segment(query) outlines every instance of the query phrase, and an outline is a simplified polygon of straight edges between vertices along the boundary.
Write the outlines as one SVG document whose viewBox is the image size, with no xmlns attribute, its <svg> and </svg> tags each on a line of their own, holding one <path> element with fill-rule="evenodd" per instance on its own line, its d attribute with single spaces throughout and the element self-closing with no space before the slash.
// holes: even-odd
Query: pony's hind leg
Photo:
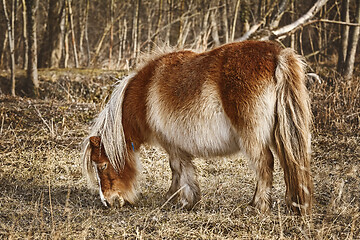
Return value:
<svg viewBox="0 0 360 240">
<path fill-rule="evenodd" d="M 250 204 L 259 210 L 263 213 L 269 211 L 271 203 L 271 192 L 273 177 L 274 162 L 274 158 L 272 153 L 269 147 L 265 147 L 261 152 L 260 156 L 258 158 L 252 159 L 254 162 L 256 173 L 257 182 L 255 192 L 252 200 Z"/>
<path fill-rule="evenodd" d="M 195 167 L 192 162 L 192 156 L 185 152 L 179 150 L 174 152 L 169 153 L 169 159 L 170 165 L 172 172 L 172 182 L 169 190 L 166 195 L 166 199 L 172 198 L 173 199 L 179 199 L 183 207 L 190 209 L 200 200 L 200 190 L 199 185 L 197 180 Z"/>
</svg>

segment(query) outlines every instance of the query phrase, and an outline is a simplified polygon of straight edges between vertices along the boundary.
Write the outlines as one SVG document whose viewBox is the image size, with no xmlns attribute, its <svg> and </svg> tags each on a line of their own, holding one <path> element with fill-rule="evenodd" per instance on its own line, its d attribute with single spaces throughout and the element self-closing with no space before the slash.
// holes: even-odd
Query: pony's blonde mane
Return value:
<svg viewBox="0 0 360 240">
<path fill-rule="evenodd" d="M 124 167 L 125 162 L 124 160 L 127 153 L 125 138 L 122 122 L 122 106 L 126 88 L 133 77 L 134 77 L 135 73 L 133 73 L 118 82 L 108 102 L 95 120 L 88 136 L 83 142 L 82 153 L 83 171 L 88 180 L 91 185 L 96 185 L 97 182 L 95 170 L 90 158 L 90 145 L 89 138 L 92 136 L 100 136 L 101 140 L 110 163 L 118 171 Z"/>
</svg>

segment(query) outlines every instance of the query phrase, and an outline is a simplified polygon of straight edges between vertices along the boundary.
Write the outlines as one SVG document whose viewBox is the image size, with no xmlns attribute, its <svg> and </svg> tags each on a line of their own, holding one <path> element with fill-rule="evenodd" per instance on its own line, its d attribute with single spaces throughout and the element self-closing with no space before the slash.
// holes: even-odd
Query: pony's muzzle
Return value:
<svg viewBox="0 0 360 240">
<path fill-rule="evenodd" d="M 109 202 L 104 196 L 101 190 L 100 191 L 100 199 L 103 205 L 107 208 L 111 207 L 111 204 Z"/>
<path fill-rule="evenodd" d="M 125 203 L 125 201 L 118 192 L 117 194 L 114 194 L 107 198 L 100 194 L 101 201 L 106 208 L 109 208 L 118 206 L 122 207 Z"/>
</svg>

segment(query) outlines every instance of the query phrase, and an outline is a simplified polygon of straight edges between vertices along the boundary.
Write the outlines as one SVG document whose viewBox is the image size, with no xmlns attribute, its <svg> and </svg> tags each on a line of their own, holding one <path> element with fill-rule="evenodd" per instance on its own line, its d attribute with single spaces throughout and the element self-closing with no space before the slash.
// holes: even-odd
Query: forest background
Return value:
<svg viewBox="0 0 360 240">
<path fill-rule="evenodd" d="M 189 48 L 199 51 L 204 51 L 225 43 L 247 39 L 278 40 L 285 46 L 294 48 L 316 67 L 322 64 L 333 65 L 333 69 L 348 79 L 352 77 L 359 34 L 359 5 L 357 0 L 316 0 L 297 1 L 293 0 L 259 0 L 255 1 L 243 0 L 223 0 L 219 1 L 209 0 L 166 0 L 148 1 L 144 0 L 120 1 L 113 0 L 101 1 L 79 0 L 50 0 L 46 1 L 34 0 L 2 0 L 0 34 L 0 69 L 11 69 L 14 74 L 15 68 L 28 69 L 28 81 L 38 88 L 36 68 L 98 68 L 118 70 L 123 69 L 127 70 L 132 69 L 143 55 L 168 46 L 177 49 Z M 15 94 L 14 76 L 12 76 L 12 94 Z"/>
</svg>

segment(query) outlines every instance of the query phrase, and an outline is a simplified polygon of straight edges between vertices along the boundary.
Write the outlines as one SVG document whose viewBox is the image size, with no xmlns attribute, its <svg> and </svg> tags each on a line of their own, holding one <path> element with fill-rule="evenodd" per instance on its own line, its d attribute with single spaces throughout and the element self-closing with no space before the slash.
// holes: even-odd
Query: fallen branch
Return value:
<svg viewBox="0 0 360 240">
<path fill-rule="evenodd" d="M 332 20 L 324 19 L 316 19 L 318 20 L 313 20 L 312 23 L 317 22 L 322 22 L 336 24 L 351 26 L 360 26 L 360 24 L 356 23 L 345 22 L 341 21 Z"/>
<path fill-rule="evenodd" d="M 309 9 L 309 11 L 299 18 L 299 19 L 292 23 L 271 32 L 277 37 L 283 35 L 291 31 L 301 25 L 302 25 L 308 21 L 312 18 L 313 18 L 316 13 L 326 4 L 328 0 L 318 0 L 314 5 L 313 7 Z"/>
<path fill-rule="evenodd" d="M 242 41 L 247 40 L 250 36 L 256 32 L 263 23 L 263 21 L 259 22 L 251 27 L 244 35 L 234 41 Z"/>
<path fill-rule="evenodd" d="M 310 19 L 314 17 L 317 12 L 326 4 L 328 0 L 318 0 L 308 11 L 297 20 L 296 21 L 292 23 L 282 27 L 275 30 L 271 29 L 261 29 L 259 30 L 259 34 L 256 34 L 258 39 L 263 40 L 275 39 L 279 39 L 281 36 L 286 35 L 305 25 Z M 243 41 L 247 39 L 252 35 L 257 32 L 257 31 L 264 21 L 264 18 L 263 20 L 257 23 L 251 27 L 249 31 L 245 33 L 242 37 L 236 40 L 238 41 Z M 271 26 L 275 26 L 273 22 L 269 25 Z"/>
</svg>

